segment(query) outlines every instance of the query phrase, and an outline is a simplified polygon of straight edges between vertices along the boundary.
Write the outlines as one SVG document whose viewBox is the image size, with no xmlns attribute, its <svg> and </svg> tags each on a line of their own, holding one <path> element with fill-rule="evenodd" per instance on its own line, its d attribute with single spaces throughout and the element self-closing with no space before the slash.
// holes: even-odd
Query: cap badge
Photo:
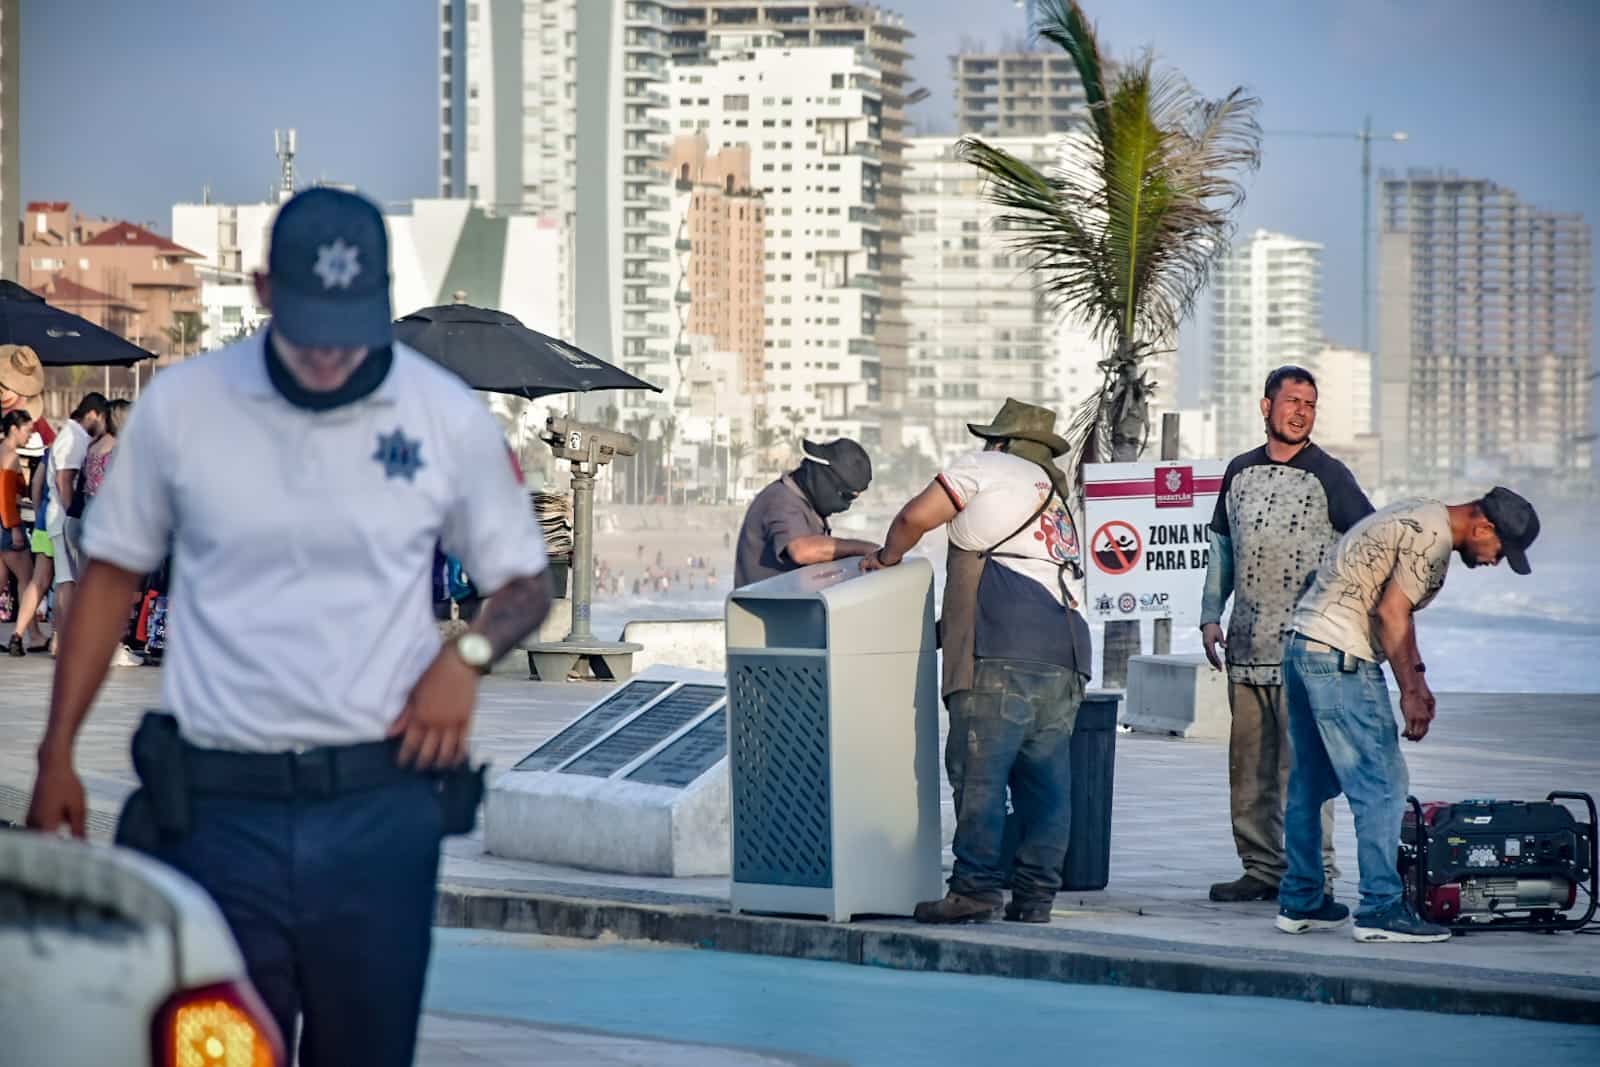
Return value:
<svg viewBox="0 0 1600 1067">
<path fill-rule="evenodd" d="M 321 278 L 324 289 L 339 288 L 347 289 L 362 270 L 359 260 L 359 248 L 345 243 L 341 237 L 330 244 L 319 246 L 317 260 L 312 270 Z"/>
</svg>

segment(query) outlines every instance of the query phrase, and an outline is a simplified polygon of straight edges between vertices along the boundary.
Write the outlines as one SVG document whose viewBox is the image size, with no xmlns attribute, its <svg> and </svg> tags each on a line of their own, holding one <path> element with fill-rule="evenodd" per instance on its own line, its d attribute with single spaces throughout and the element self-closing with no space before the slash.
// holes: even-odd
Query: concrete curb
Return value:
<svg viewBox="0 0 1600 1067">
<path fill-rule="evenodd" d="M 1491 1015 L 1551 1022 L 1600 1025 L 1600 984 L 1561 985 L 1553 976 L 1507 972 L 1475 973 L 1472 968 L 1443 967 L 1410 973 L 1388 966 L 1380 972 L 1309 954 L 1277 953 L 1241 958 L 1210 954 L 1173 943 L 1130 937 L 1077 938 L 1068 933 L 1050 943 L 1024 943 L 1000 933 L 974 939 L 971 927 L 935 932 L 900 924 L 866 922 L 843 925 L 779 917 L 735 915 L 721 910 L 441 885 L 438 896 L 435 925 L 591 939 L 605 935 L 724 951 L 890 968 L 1206 994 L 1256 996 L 1320 1003 L 1442 1013 Z"/>
</svg>

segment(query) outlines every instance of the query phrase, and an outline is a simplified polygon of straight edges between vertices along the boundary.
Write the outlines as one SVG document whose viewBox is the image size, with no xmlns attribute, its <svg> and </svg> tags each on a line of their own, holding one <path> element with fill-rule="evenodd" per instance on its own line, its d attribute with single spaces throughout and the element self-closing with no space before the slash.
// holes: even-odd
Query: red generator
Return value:
<svg viewBox="0 0 1600 1067">
<path fill-rule="evenodd" d="M 1551 792 L 1545 801 L 1476 800 L 1422 803 L 1412 796 L 1402 824 L 1399 871 L 1421 917 L 1456 929 L 1575 930 L 1586 926 L 1595 915 L 1600 889 L 1600 851 L 1595 800 L 1586 793 Z M 1581 822 L 1561 800 L 1583 803 L 1589 821 Z M 1581 892 L 1588 899 L 1580 917 L 1576 912 Z"/>
</svg>

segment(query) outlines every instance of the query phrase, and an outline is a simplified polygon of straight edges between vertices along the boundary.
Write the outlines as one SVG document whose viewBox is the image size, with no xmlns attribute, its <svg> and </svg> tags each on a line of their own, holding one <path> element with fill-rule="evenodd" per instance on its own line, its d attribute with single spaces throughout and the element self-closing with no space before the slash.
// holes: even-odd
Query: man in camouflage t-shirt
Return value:
<svg viewBox="0 0 1600 1067">
<path fill-rule="evenodd" d="M 1303 368 L 1285 365 L 1268 376 L 1260 406 L 1266 426 L 1266 444 L 1234 458 L 1227 467 L 1211 525 L 1208 569 L 1201 618 L 1205 649 L 1213 668 L 1223 669 L 1217 646 L 1225 648 L 1231 718 L 1229 750 L 1230 812 L 1236 848 L 1245 870 L 1240 878 L 1211 886 L 1211 900 L 1229 902 L 1274 899 L 1284 872 L 1283 815 L 1290 756 L 1280 665 L 1290 614 L 1309 577 L 1341 534 L 1373 510 L 1348 468 L 1310 441 L 1316 413 L 1317 389 L 1313 376 Z M 1338 874 L 1332 844 L 1332 804 L 1324 812 L 1324 870 L 1329 885 Z M 1219 621 L 1230 596 L 1234 606 L 1225 638 Z"/>
<path fill-rule="evenodd" d="M 1498 487 L 1476 502 L 1451 506 L 1425 499 L 1404 500 L 1378 511 L 1352 528 L 1323 562 L 1295 610 L 1282 666 L 1293 756 L 1285 821 L 1287 870 L 1280 886 L 1278 928 L 1288 934 L 1341 925 L 1350 911 L 1326 892 L 1319 864 L 1319 808 L 1343 791 L 1354 814 L 1360 873 L 1360 902 L 1354 929 L 1357 941 L 1442 942 L 1450 932 L 1417 916 L 1406 897 L 1395 863 L 1409 782 L 1381 664 L 1387 659 L 1401 699 L 1406 739 L 1419 742 L 1428 731 L 1435 705 L 1416 642 L 1414 614 L 1433 600 L 1443 583 L 1453 550 L 1470 567 L 1497 564 L 1503 556 L 1518 574 L 1530 573 L 1526 550 L 1540 530 L 1533 506 L 1508 489 Z"/>
</svg>

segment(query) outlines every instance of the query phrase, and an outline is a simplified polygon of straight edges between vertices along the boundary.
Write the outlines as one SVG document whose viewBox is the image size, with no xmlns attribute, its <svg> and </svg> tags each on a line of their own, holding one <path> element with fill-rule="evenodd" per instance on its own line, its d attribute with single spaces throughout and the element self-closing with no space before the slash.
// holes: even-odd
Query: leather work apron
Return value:
<svg viewBox="0 0 1600 1067">
<path fill-rule="evenodd" d="M 1056 494 L 1053 489 L 1037 510 L 1014 531 L 995 545 L 986 550 L 967 550 L 948 544 L 943 606 L 938 630 L 943 659 L 941 686 L 941 698 L 947 700 L 952 693 L 972 688 L 975 669 L 977 602 L 979 587 L 985 569 L 995 556 L 1034 559 L 1020 554 L 999 552 L 999 548 L 1033 525 L 1048 508 Z M 1076 610 L 1077 602 L 1066 587 L 1064 575 L 1070 564 L 1056 564 L 1066 611 Z M 1068 506 L 1066 513 L 1076 541 L 1077 533 L 1075 521 Z"/>
</svg>

